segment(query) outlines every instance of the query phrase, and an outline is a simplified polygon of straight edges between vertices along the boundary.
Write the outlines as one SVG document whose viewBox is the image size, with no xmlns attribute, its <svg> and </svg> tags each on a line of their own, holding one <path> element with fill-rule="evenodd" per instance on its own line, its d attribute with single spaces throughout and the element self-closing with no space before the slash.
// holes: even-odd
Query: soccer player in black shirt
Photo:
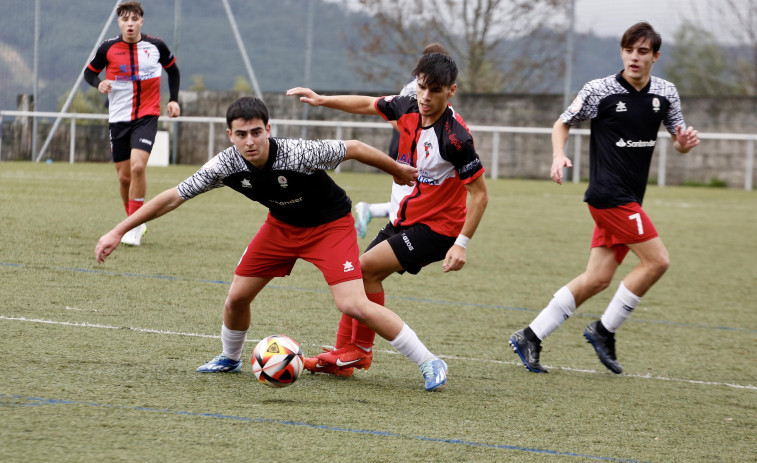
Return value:
<svg viewBox="0 0 757 463">
<path fill-rule="evenodd" d="M 642 21 L 629 28 L 621 39 L 621 56 L 624 67 L 620 73 L 587 83 L 570 106 L 554 124 L 552 135 L 553 155 L 551 177 L 557 184 L 562 184 L 564 167 L 573 167 L 564 150 L 571 126 L 582 120 L 591 119 L 590 155 L 590 180 L 584 199 L 596 224 L 587 269 L 555 293 L 551 301 L 527 327 L 512 334 L 509 341 L 529 371 L 548 372 L 539 362 L 542 341 L 562 324 L 585 301 L 608 287 L 616 271 L 630 249 L 641 261 L 626 275 L 601 318 L 585 327 L 584 335 L 594 348 L 599 359 L 612 373 L 621 374 L 622 368 L 616 357 L 614 334 L 640 302 L 641 298 L 670 266 L 668 252 L 650 220 L 641 206 L 646 187 L 651 160 L 661 121 L 671 135 L 676 150 L 684 154 L 699 143 L 698 132 L 684 123 L 678 92 L 672 83 L 650 75 L 652 67 L 660 55 L 661 38 L 651 25 Z"/>
<path fill-rule="evenodd" d="M 112 253 L 128 230 L 172 211 L 191 198 L 216 188 L 227 186 L 268 208 L 270 213 L 240 258 L 223 310 L 222 353 L 197 369 L 201 373 L 241 372 L 241 351 L 251 319 L 250 303 L 274 277 L 287 277 L 298 259 L 306 260 L 317 266 L 328 283 L 338 309 L 368 326 L 390 342 L 397 350 L 419 365 L 425 380 L 425 390 L 432 391 L 445 385 L 447 368 L 445 363 L 427 349 L 414 332 L 394 312 L 368 299 L 364 288 L 350 199 L 325 171 L 334 168 L 346 159 L 354 159 L 392 174 L 396 183 L 413 186 L 418 175 L 416 168 L 396 162 L 382 152 L 359 141 L 283 139 L 270 136 L 268 109 L 260 99 L 245 96 L 231 104 L 227 111 L 227 133 L 233 145 L 215 156 L 184 182 L 161 193 L 100 238 L 95 251 L 97 261 L 101 263 Z"/>
</svg>

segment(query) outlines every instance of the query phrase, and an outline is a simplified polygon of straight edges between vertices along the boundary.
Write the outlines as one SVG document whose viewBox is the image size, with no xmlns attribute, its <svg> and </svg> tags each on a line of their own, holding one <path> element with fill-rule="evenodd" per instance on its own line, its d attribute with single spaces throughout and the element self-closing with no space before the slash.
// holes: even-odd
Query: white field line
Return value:
<svg viewBox="0 0 757 463">
<path fill-rule="evenodd" d="M 184 336 L 216 339 L 220 339 L 220 335 L 210 335 L 197 333 L 177 332 L 134 327 L 126 327 L 78 322 L 70 322 L 39 319 L 30 319 L 23 317 L 11 317 L 0 315 L 0 320 L 15 321 L 87 328 L 128 330 L 137 332 L 175 336 Z M 744 385 L 738 384 L 677 378 L 635 374 L 622 374 L 628 377 L 664 381 L 670 381 L 709 386 L 723 386 L 738 389 L 757 390 L 757 386 L 749 384 Z M 497 364 L 523 366 L 521 362 L 515 361 L 507 361 L 462 357 L 451 355 L 440 355 L 441 358 L 473 362 L 484 362 Z M 556 367 L 544 364 L 544 366 L 553 369 L 582 373 L 598 374 L 598 370 L 563 367 Z M 400 355 L 397 351 L 382 350 L 382 353 Z M 258 339 L 248 339 L 244 342 L 257 343 Z M 330 346 L 310 346 L 314 347 L 332 347 Z"/>
</svg>

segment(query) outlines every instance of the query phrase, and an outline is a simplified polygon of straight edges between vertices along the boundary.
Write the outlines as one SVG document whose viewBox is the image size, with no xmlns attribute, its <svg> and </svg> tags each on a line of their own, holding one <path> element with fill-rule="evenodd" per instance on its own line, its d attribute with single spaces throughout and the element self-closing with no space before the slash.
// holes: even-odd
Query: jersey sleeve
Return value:
<svg viewBox="0 0 757 463">
<path fill-rule="evenodd" d="M 344 159 L 346 155 L 346 144 L 340 140 L 316 140 L 294 139 L 276 138 L 275 141 L 282 156 L 277 156 L 276 168 L 294 171 L 309 174 L 319 170 L 331 170 L 336 168 Z"/>
<path fill-rule="evenodd" d="M 568 108 L 561 114 L 560 118 L 564 124 L 572 126 L 581 121 L 593 118 L 597 115 L 599 104 L 601 100 L 599 89 L 602 85 L 603 79 L 598 79 L 589 82 L 584 85 Z"/>
<path fill-rule="evenodd" d="M 381 116 L 388 121 L 396 121 L 411 108 L 413 104 L 416 104 L 416 99 L 414 95 L 400 96 L 394 95 L 392 96 L 385 96 L 377 99 L 374 106 Z"/>
<path fill-rule="evenodd" d="M 107 55 L 108 47 L 110 40 L 102 43 L 97 49 L 93 58 L 86 68 L 98 75 L 105 69 L 108 63 L 107 59 Z"/>
<path fill-rule="evenodd" d="M 682 129 L 686 129 L 686 125 L 682 114 L 680 97 L 674 84 L 666 81 L 667 88 L 665 90 L 666 97 L 670 104 L 665 118 L 663 122 L 669 133 L 675 134 L 678 126 L 682 126 Z"/>
<path fill-rule="evenodd" d="M 236 170 L 228 151 L 234 148 L 230 148 L 213 157 L 196 172 L 177 186 L 177 190 L 180 196 L 184 200 L 188 200 L 202 193 L 224 186 L 223 180 Z"/>
</svg>

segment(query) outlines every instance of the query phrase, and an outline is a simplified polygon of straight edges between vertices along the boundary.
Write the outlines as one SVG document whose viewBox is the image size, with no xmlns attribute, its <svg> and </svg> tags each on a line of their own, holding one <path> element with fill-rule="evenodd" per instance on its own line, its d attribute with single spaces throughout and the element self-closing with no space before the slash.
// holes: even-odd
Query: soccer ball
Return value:
<svg viewBox="0 0 757 463">
<path fill-rule="evenodd" d="M 299 344 L 291 338 L 283 335 L 272 335 L 264 338 L 254 348 L 251 362 L 254 375 L 263 384 L 270 387 L 281 388 L 289 386 L 297 380 L 303 369 L 304 356 Z"/>
</svg>

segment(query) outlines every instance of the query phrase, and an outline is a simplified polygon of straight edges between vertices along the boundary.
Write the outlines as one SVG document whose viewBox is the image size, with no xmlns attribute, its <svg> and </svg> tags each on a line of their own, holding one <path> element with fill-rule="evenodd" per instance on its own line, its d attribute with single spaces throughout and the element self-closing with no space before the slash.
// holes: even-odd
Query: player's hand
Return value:
<svg viewBox="0 0 757 463">
<path fill-rule="evenodd" d="M 167 105 L 167 115 L 171 118 L 177 117 L 180 116 L 181 112 L 180 107 L 178 103 L 174 101 L 170 101 Z"/>
<path fill-rule="evenodd" d="M 309 104 L 313 106 L 321 106 L 321 96 L 312 90 L 308 88 L 300 87 L 295 87 L 287 90 L 286 95 L 290 96 L 295 95 L 300 95 L 300 101 Z"/>
<path fill-rule="evenodd" d="M 107 94 L 111 93 L 112 89 L 112 85 L 110 80 L 102 80 L 98 85 L 98 91 L 99 91 L 103 94 Z"/>
<path fill-rule="evenodd" d="M 99 240 L 95 250 L 95 256 L 98 263 L 99 264 L 103 263 L 108 256 L 113 252 L 120 243 L 120 241 L 123 235 L 112 230 L 101 237 Z"/>
<path fill-rule="evenodd" d="M 393 175 L 394 182 L 400 185 L 414 186 L 415 181 L 418 177 L 418 168 L 402 163 L 397 163 L 400 171 L 399 174 Z"/>
<path fill-rule="evenodd" d="M 466 262 L 466 249 L 456 244 L 454 244 L 448 251 L 443 261 L 442 266 L 444 273 L 451 271 L 457 271 L 463 268 Z"/>
<path fill-rule="evenodd" d="M 679 146 L 677 148 L 679 152 L 685 153 L 695 146 L 697 146 L 700 142 L 698 135 L 698 131 L 692 127 L 688 127 L 684 132 L 681 125 L 676 128 L 676 142 Z"/>
<path fill-rule="evenodd" d="M 572 162 L 564 154 L 553 157 L 553 161 L 551 169 L 551 177 L 556 183 L 561 184 L 563 183 L 564 169 L 566 167 L 572 167 Z"/>
</svg>

